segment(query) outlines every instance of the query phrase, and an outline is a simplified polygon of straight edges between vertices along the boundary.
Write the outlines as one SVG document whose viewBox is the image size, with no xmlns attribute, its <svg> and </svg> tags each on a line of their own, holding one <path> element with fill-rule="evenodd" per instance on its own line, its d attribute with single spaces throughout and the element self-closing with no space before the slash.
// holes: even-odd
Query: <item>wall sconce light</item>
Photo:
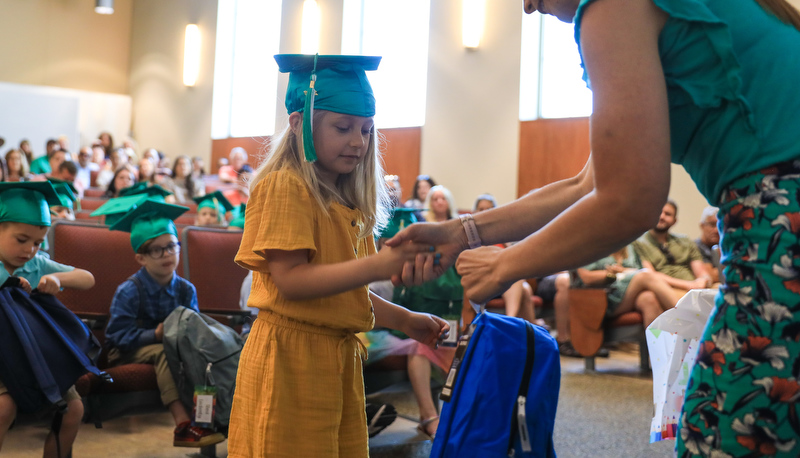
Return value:
<svg viewBox="0 0 800 458">
<path fill-rule="evenodd" d="M 474 49 L 478 48 L 484 29 L 486 0 L 462 0 L 462 40 L 463 46 L 470 49 Z"/>
<path fill-rule="evenodd" d="M 195 86 L 199 74 L 200 64 L 200 33 L 196 24 L 187 24 L 185 32 L 184 67 L 183 70 L 183 84 L 190 87 Z"/>
<path fill-rule="evenodd" d="M 318 52 L 319 48 L 320 32 L 321 16 L 319 6 L 315 0 L 305 0 L 303 6 L 302 27 L 301 50 L 301 54 L 314 54 Z"/>
<path fill-rule="evenodd" d="M 95 12 L 99 14 L 104 14 L 108 15 L 113 14 L 114 10 L 114 0 L 96 0 Z"/>
</svg>

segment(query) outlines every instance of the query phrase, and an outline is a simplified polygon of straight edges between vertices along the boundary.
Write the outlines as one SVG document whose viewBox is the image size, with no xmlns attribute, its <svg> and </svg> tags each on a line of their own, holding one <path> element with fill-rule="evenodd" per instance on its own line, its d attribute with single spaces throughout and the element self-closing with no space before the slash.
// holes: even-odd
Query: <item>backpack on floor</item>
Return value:
<svg viewBox="0 0 800 458">
<path fill-rule="evenodd" d="M 443 407 L 430 458 L 501 457 L 556 457 L 552 440 L 560 383 L 560 360 L 556 342 L 544 329 L 517 318 L 482 312 L 473 322 L 468 333 L 460 338 L 455 358 L 442 393 Z"/>
<path fill-rule="evenodd" d="M 164 321 L 163 345 L 166 357 L 182 401 L 191 413 L 195 386 L 216 386 L 216 399 L 214 423 L 225 431 L 228 427 L 240 354 L 243 347 L 243 340 L 234 330 L 201 313 L 179 305 Z"/>
<path fill-rule="evenodd" d="M 11 277 L 0 290 L 0 369 L 0 377 L 20 412 L 37 412 L 49 406 L 55 405 L 61 413 L 67 407 L 62 395 L 83 375 L 90 372 L 102 378 L 107 376 L 95 366 L 102 347 L 85 324 L 52 295 L 34 292 L 30 294 L 19 288 L 10 285 L 19 285 L 17 277 Z"/>
</svg>

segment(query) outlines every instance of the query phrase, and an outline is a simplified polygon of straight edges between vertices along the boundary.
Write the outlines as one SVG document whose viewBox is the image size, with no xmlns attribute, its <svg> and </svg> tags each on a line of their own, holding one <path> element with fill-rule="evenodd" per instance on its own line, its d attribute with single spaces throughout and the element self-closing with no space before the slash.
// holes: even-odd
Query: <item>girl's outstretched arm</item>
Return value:
<svg viewBox="0 0 800 458">
<path fill-rule="evenodd" d="M 444 320 L 431 314 L 413 312 L 403 307 L 387 301 L 371 291 L 370 296 L 374 310 L 376 327 L 385 327 L 401 331 L 421 343 L 434 348 L 439 341 L 445 337 L 449 331 L 449 324 Z"/>
<path fill-rule="evenodd" d="M 405 243 L 397 247 L 386 248 L 374 255 L 359 259 L 330 264 L 313 264 L 308 262 L 308 250 L 267 250 L 268 270 L 279 292 L 288 300 L 307 300 L 336 294 L 362 287 L 374 281 L 389 279 L 393 275 L 400 272 L 404 263 L 413 260 L 419 255 L 423 257 L 432 255 L 428 246 L 411 243 Z"/>
</svg>

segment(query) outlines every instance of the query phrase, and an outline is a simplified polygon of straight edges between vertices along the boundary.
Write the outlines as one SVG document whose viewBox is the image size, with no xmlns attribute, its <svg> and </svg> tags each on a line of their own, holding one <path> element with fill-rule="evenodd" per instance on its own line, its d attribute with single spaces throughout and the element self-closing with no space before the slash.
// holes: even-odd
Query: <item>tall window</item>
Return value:
<svg viewBox="0 0 800 458">
<path fill-rule="evenodd" d="M 368 77 L 375 93 L 377 103 L 375 121 L 377 128 L 421 126 L 425 120 L 430 0 L 405 0 L 401 2 L 386 0 L 344 0 L 342 54 L 373 55 L 384 56 L 376 72 L 368 72 Z"/>
<path fill-rule="evenodd" d="M 574 26 L 560 21 L 552 16 L 536 13 L 529 15 L 523 15 L 521 69 L 520 108 L 520 120 L 528 120 L 542 118 L 558 118 L 590 116 L 592 111 L 592 103 L 591 92 L 582 79 L 583 70 L 580 64 L 580 58 L 574 38 Z"/>
<path fill-rule="evenodd" d="M 279 50 L 281 19 L 281 2 L 257 0 L 220 0 L 218 6 L 217 31 L 212 112 L 212 138 L 263 136 L 273 134 L 275 125 L 275 108 L 277 101 L 277 66 L 272 58 Z"/>
</svg>

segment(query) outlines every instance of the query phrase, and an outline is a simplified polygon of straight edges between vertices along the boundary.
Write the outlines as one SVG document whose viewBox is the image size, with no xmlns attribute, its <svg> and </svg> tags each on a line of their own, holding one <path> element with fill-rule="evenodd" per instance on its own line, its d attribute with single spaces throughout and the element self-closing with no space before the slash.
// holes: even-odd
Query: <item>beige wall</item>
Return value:
<svg viewBox="0 0 800 458">
<path fill-rule="evenodd" d="M 516 198 L 519 131 L 520 42 L 522 13 L 521 2 L 513 1 L 487 2 L 485 31 L 478 50 L 468 50 L 461 45 L 461 0 L 431 0 L 431 7 L 426 120 L 422 131 L 421 170 L 452 191 L 458 208 L 471 208 L 474 199 L 481 193 L 492 193 L 502 204 Z"/>
<path fill-rule="evenodd" d="M 132 130 L 141 150 L 151 147 L 157 148 L 173 158 L 179 155 L 200 156 L 208 160 L 211 152 L 211 113 L 217 0 L 136 0 L 133 9 L 130 61 L 130 94 L 133 100 L 133 115 Z M 195 87 L 185 87 L 182 82 L 185 26 L 190 23 L 197 23 L 201 34 L 201 66 L 199 79 Z"/>
<path fill-rule="evenodd" d="M 94 0 L 0 0 L 0 30 L 3 38 L 0 47 L 0 81 L 122 94 L 128 94 L 128 82 L 132 0 L 116 0 L 114 15 L 101 15 L 94 13 Z"/>
</svg>

